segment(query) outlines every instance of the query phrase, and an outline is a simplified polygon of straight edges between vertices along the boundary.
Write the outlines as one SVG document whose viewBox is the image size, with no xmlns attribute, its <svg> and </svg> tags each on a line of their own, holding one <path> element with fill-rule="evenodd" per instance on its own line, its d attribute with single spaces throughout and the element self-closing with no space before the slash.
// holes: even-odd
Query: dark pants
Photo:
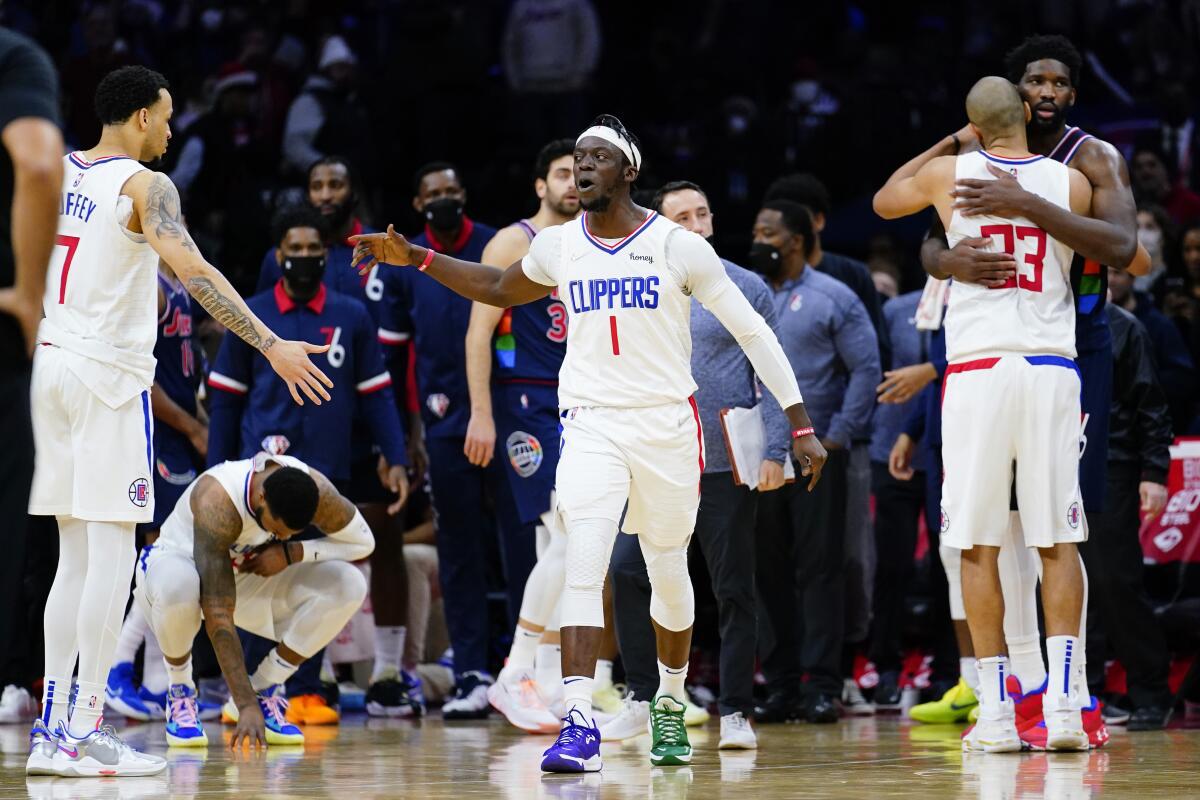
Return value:
<svg viewBox="0 0 1200 800">
<path fill-rule="evenodd" d="M 488 669 L 489 616 L 487 603 L 489 539 L 499 530 L 500 556 L 508 593 L 510 627 L 515 626 L 525 584 L 536 559 L 535 527 L 520 525 L 502 465 L 494 459 L 486 469 L 470 465 L 463 453 L 464 438 L 460 437 L 432 437 L 426 441 L 437 538 L 439 577 L 457 674 Z M 495 509 L 497 521 L 488 512 L 489 506 Z"/>
<path fill-rule="evenodd" d="M 906 606 L 906 597 L 914 576 L 914 554 L 918 533 L 919 519 L 925 508 L 925 473 L 917 472 L 908 482 L 892 478 L 885 463 L 872 462 L 872 482 L 876 505 L 874 529 L 877 558 L 874 587 L 872 632 L 870 656 L 879 672 L 900 671 L 902 664 L 902 635 Z M 933 587 L 933 591 L 946 595 L 945 587 Z M 940 561 L 935 546 L 931 554 L 934 560 Z"/>
<path fill-rule="evenodd" d="M 731 472 L 707 473 L 701 479 L 701 498 L 693 539 L 705 558 L 718 608 L 720 643 L 720 686 L 719 709 L 722 716 L 738 712 L 747 714 L 751 711 L 756 638 L 755 575 L 753 536 L 758 493 L 734 484 Z M 649 615 L 651 589 L 637 536 L 619 535 L 610 564 L 616 631 L 628 685 L 638 699 L 651 699 L 658 686 L 656 642 Z"/>
<path fill-rule="evenodd" d="M 799 477 L 796 482 L 759 498 L 756 531 L 756 573 L 762 665 L 770 691 L 798 693 L 802 676 L 807 672 L 809 692 L 840 696 L 843 685 L 840 665 L 843 643 L 846 555 L 845 536 L 848 453 L 842 449 L 831 452 L 817 487 L 809 493 L 807 480 Z"/>
<path fill-rule="evenodd" d="M 26 366 L 16 368 L 6 367 L 0 370 L 0 438 L 5 444 L 0 450 L 0 547 L 3 553 L 0 563 L 0 688 L 7 684 L 27 685 L 32 671 L 29 662 L 27 604 L 23 598 L 25 594 L 25 556 L 27 543 L 29 494 L 34 470 L 34 445 L 30 411 L 30 368 Z"/>
<path fill-rule="evenodd" d="M 1168 685 L 1169 655 L 1162 627 L 1153 612 L 1143 584 L 1143 555 L 1139 540 L 1139 468 L 1135 463 L 1109 462 L 1107 478 L 1106 510 L 1100 513 L 1088 512 L 1089 540 L 1079 545 L 1089 579 L 1089 613 L 1087 643 L 1088 680 L 1093 692 L 1099 694 L 1104 684 L 1103 667 L 1108 656 L 1119 659 L 1127 671 L 1129 697 L 1135 708 L 1152 705 L 1164 707 L 1171 703 Z"/>
</svg>

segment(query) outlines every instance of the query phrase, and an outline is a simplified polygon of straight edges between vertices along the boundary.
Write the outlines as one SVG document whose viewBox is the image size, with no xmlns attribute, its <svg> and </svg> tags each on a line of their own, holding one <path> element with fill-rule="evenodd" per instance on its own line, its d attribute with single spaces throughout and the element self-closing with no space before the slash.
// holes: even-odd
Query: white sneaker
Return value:
<svg viewBox="0 0 1200 800">
<path fill-rule="evenodd" d="M 735 712 L 731 714 L 722 716 L 720 722 L 721 731 L 718 749 L 752 750 L 757 748 L 757 740 L 756 735 L 749 721 L 741 712 Z"/>
<path fill-rule="evenodd" d="M 167 764 L 166 760 L 159 756 L 138 752 L 122 741 L 111 726 L 105 725 L 81 738 L 73 738 L 61 723 L 55 733 L 59 743 L 54 759 L 57 774 L 70 777 L 115 777 L 156 775 L 164 771 Z"/>
<path fill-rule="evenodd" d="M 26 689 L 13 685 L 4 687 L 3 693 L 0 697 L 0 724 L 28 723 L 38 716 L 38 704 Z"/>
<path fill-rule="evenodd" d="M 60 775 L 54 760 L 58 745 L 58 740 L 41 719 L 36 719 L 29 737 L 29 754 L 26 766 L 26 775 L 31 776 L 49 776 Z"/>
<path fill-rule="evenodd" d="M 866 700 L 857 682 L 851 678 L 846 678 L 843 685 L 842 704 L 847 715 L 854 716 L 872 716 L 877 712 L 874 704 Z"/>
<path fill-rule="evenodd" d="M 1089 749 L 1089 737 L 1084 729 L 1078 704 L 1065 694 L 1056 697 L 1046 694 L 1042 700 L 1044 721 L 1047 735 L 1046 749 L 1056 751 L 1085 751 Z"/>
<path fill-rule="evenodd" d="M 490 676 L 476 671 L 470 671 L 459 677 L 454 697 L 443 704 L 442 711 L 443 718 L 448 720 L 461 719 L 482 719 L 487 717 L 490 711 L 490 705 L 487 689 L 494 682 Z"/>
<path fill-rule="evenodd" d="M 617 741 L 632 738 L 647 733 L 650 719 L 649 702 L 636 700 L 632 693 L 623 698 L 621 709 L 615 717 L 600 727 L 601 741 Z"/>
<path fill-rule="evenodd" d="M 986 710 L 982 708 L 977 722 L 969 734 L 962 738 L 963 751 L 988 753 L 1019 752 L 1023 747 L 1015 724 L 1015 708 L 1012 700 L 1007 698 L 998 709 Z"/>
<path fill-rule="evenodd" d="M 525 672 L 516 672 L 510 675 L 501 674 L 501 679 L 487 688 L 487 697 L 492 706 L 501 713 L 517 728 L 533 733 L 547 733 L 556 734 L 562 726 L 560 720 L 552 715 L 540 695 L 531 673 Z"/>
</svg>

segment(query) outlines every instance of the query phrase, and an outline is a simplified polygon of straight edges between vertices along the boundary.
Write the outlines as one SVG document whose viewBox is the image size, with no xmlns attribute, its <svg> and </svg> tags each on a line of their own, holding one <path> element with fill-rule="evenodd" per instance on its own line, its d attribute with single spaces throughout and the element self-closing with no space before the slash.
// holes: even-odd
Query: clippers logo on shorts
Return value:
<svg viewBox="0 0 1200 800">
<path fill-rule="evenodd" d="M 1082 516 L 1082 512 L 1078 502 L 1073 502 L 1069 507 L 1067 513 L 1067 520 L 1068 524 L 1073 530 L 1078 528 L 1080 524 Z"/>
<path fill-rule="evenodd" d="M 270 435 L 263 438 L 261 445 L 262 451 L 275 455 L 282 455 L 290 448 L 290 442 L 286 436 L 282 435 Z"/>
<path fill-rule="evenodd" d="M 433 414 L 440 419 L 444 417 L 450 404 L 449 398 L 444 394 L 439 393 L 430 395 L 426 398 L 426 405 Z"/>
<path fill-rule="evenodd" d="M 943 506 L 940 510 L 940 533 L 946 533 L 950 525 L 950 521 L 947 512 Z"/>
<path fill-rule="evenodd" d="M 174 485 L 186 486 L 195 480 L 197 474 L 194 469 L 179 473 L 175 473 L 171 472 L 168 466 L 160 459 L 156 459 L 156 465 L 158 476 L 168 483 Z"/>
<path fill-rule="evenodd" d="M 150 493 L 150 489 L 148 480 L 144 478 L 139 478 L 129 485 L 128 495 L 131 502 L 136 506 L 140 508 L 145 508 L 148 504 Z"/>
<path fill-rule="evenodd" d="M 516 431 L 507 438 L 506 447 L 509 460 L 515 472 L 522 478 L 528 478 L 537 472 L 544 458 L 543 449 L 538 439 L 532 435 L 522 431 Z"/>
</svg>

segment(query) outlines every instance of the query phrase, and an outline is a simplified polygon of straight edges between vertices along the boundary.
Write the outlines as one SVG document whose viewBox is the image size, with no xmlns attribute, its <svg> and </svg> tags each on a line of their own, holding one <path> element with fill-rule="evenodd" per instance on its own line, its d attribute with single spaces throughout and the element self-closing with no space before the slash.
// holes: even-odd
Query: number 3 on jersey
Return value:
<svg viewBox="0 0 1200 800">
<path fill-rule="evenodd" d="M 566 340 L 568 331 L 567 322 L 567 311 L 565 305 L 558 300 L 558 291 L 556 287 L 551 293 L 552 302 L 547 306 L 547 311 L 551 324 L 546 333 L 547 338 L 552 342 L 561 343 Z"/>
<path fill-rule="evenodd" d="M 1004 253 L 1015 255 L 1015 245 L 1017 240 L 1034 240 L 1034 250 L 1023 248 L 1023 257 L 1025 264 L 1032 267 L 1031 274 L 1025 274 L 1019 265 L 1016 275 L 1000 286 L 992 287 L 997 289 L 1016 288 L 1039 293 L 1043 290 L 1043 270 L 1047 247 L 1047 236 L 1045 230 L 1032 226 L 1017 226 L 1005 224 L 995 224 L 980 227 L 980 236 L 984 238 L 1000 236 Z"/>
</svg>

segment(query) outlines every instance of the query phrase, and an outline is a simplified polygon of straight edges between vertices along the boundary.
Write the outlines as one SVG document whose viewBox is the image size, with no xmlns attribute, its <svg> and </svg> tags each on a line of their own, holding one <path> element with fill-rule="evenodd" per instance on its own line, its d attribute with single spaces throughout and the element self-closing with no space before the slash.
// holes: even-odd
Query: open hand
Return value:
<svg viewBox="0 0 1200 800">
<path fill-rule="evenodd" d="M 311 400 L 319 406 L 323 400 L 331 399 L 326 387 L 333 387 L 333 382 L 308 358 L 309 354 L 325 353 L 330 345 L 317 345 L 302 341 L 276 340 L 272 338 L 264 346 L 261 351 L 277 374 L 284 380 L 294 401 L 299 405 L 304 404 L 297 387 Z"/>
<path fill-rule="evenodd" d="M 911 365 L 888 371 L 884 373 L 884 380 L 876 387 L 878 403 L 899 404 L 907 402 L 938 376 L 932 363 L 926 363 Z"/>
<path fill-rule="evenodd" d="M 1009 218 L 1023 216 L 1027 203 L 1031 196 L 1011 173 L 998 168 L 993 163 L 988 163 L 987 168 L 996 180 L 987 180 L 963 178 L 956 181 L 955 189 L 950 194 L 955 198 L 952 208 L 964 216 L 988 215 Z"/>
<path fill-rule="evenodd" d="M 239 718 L 231 739 L 230 748 L 235 751 L 244 743 L 252 748 L 266 748 L 265 722 L 262 712 L 257 702 L 239 709 Z"/>
<path fill-rule="evenodd" d="M 412 258 L 413 247 L 404 237 L 396 232 L 393 225 L 389 224 L 386 233 L 362 234 L 348 237 L 354 244 L 352 264 L 360 276 L 366 274 L 375 266 L 380 263 L 404 266 L 416 263 Z"/>
<path fill-rule="evenodd" d="M 999 288 L 1016 279 L 1016 263 L 1014 257 L 1010 254 L 992 249 L 994 241 L 990 238 L 965 238 L 952 248 L 939 252 L 937 266 L 940 271 L 961 282 L 978 284 L 990 288 Z"/>
<path fill-rule="evenodd" d="M 802 475 L 810 478 L 807 491 L 812 491 L 820 479 L 823 468 L 828 457 L 826 449 L 815 435 L 810 434 L 793 439 L 793 452 L 801 470 Z"/>
</svg>

